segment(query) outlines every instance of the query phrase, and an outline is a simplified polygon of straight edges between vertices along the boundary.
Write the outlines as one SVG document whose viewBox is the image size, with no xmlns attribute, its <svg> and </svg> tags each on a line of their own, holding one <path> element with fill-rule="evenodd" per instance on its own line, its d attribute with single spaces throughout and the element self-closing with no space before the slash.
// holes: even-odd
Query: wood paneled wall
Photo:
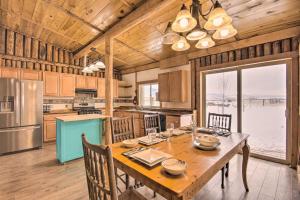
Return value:
<svg viewBox="0 0 300 200">
<path fill-rule="evenodd" d="M 83 75 L 82 71 L 83 63 L 83 58 L 75 59 L 73 55 L 70 51 L 53 45 L 48 43 L 45 43 L 34 38 L 26 36 L 20 33 L 15 32 L 0 26 L 0 67 L 5 67 L 20 68 L 37 70 L 46 71 L 50 71 L 62 73 L 66 73 Z M 104 70 L 88 75 L 91 76 L 105 77 L 105 72 Z M 121 73 L 115 69 L 114 74 L 114 79 L 121 79 Z"/>
<path fill-rule="evenodd" d="M 296 37 L 292 37 L 294 38 L 288 38 L 283 40 L 265 43 L 234 50 L 206 56 L 198 58 L 191 60 L 191 64 L 196 67 L 198 72 L 202 67 L 209 67 L 214 68 L 219 64 L 230 63 L 236 61 L 243 60 L 260 57 L 279 54 L 282 53 L 293 51 L 297 51 L 298 49 L 298 41 Z"/>
</svg>

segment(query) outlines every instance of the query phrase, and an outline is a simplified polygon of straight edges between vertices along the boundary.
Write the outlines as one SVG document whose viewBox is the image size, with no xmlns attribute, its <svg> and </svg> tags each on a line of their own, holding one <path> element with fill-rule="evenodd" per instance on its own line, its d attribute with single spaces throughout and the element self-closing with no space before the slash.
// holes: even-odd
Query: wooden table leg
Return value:
<svg viewBox="0 0 300 200">
<path fill-rule="evenodd" d="M 247 181 L 247 168 L 249 156 L 250 148 L 247 142 L 247 141 L 246 139 L 245 144 L 242 149 L 243 153 L 242 171 L 242 175 L 243 181 L 244 186 L 247 192 L 249 192 L 249 189 Z"/>
</svg>

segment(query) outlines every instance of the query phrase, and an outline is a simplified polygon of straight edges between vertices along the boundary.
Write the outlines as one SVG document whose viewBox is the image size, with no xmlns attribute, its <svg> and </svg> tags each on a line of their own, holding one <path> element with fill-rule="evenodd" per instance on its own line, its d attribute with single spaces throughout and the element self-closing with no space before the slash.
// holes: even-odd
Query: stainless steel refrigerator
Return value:
<svg viewBox="0 0 300 200">
<path fill-rule="evenodd" d="M 42 146 L 43 136 L 43 82 L 41 81 L 21 80 L 9 78 L 0 78 L 0 154 L 8 153 Z"/>
</svg>

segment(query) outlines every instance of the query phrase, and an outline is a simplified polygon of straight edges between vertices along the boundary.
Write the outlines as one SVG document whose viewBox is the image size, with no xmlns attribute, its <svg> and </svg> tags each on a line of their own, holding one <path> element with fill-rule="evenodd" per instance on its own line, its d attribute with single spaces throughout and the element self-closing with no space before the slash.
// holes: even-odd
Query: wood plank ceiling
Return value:
<svg viewBox="0 0 300 200">
<path fill-rule="evenodd" d="M 147 0 L 0 0 L 0 24 L 11 29 L 39 39 L 45 42 L 54 44 L 72 51 L 75 51 L 86 44 L 94 38 L 102 34 L 107 30 L 132 11 Z M 115 39 L 114 46 L 114 66 L 123 69 L 151 63 L 170 57 L 198 50 L 192 47 L 189 51 L 181 52 L 174 52 L 169 46 L 161 44 L 161 37 L 169 21 L 173 20 L 180 9 L 182 2 L 186 2 L 189 6 L 192 0 L 179 0 L 167 9 L 163 10 L 126 32 L 120 35 Z M 300 25 L 300 0 L 219 0 L 222 5 L 233 19 L 233 24 L 237 28 L 238 32 L 237 36 L 228 40 L 216 41 L 218 45 L 267 33 L 283 29 Z M 212 3 L 208 0 L 200 0 L 204 5 L 205 10 L 209 9 Z M 104 44 L 100 44 L 96 47 L 99 53 L 104 53 Z M 192 42 L 192 46 L 196 45 Z"/>
</svg>

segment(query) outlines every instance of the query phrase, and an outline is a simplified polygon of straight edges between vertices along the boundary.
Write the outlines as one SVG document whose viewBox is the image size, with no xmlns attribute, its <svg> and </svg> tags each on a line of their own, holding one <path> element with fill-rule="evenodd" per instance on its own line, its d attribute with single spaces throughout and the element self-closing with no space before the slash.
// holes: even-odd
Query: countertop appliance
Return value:
<svg viewBox="0 0 300 200">
<path fill-rule="evenodd" d="M 0 154 L 8 153 L 23 150 L 34 148 L 42 146 L 43 128 L 43 82 L 41 81 L 21 80 L 9 78 L 0 78 Z"/>
</svg>

